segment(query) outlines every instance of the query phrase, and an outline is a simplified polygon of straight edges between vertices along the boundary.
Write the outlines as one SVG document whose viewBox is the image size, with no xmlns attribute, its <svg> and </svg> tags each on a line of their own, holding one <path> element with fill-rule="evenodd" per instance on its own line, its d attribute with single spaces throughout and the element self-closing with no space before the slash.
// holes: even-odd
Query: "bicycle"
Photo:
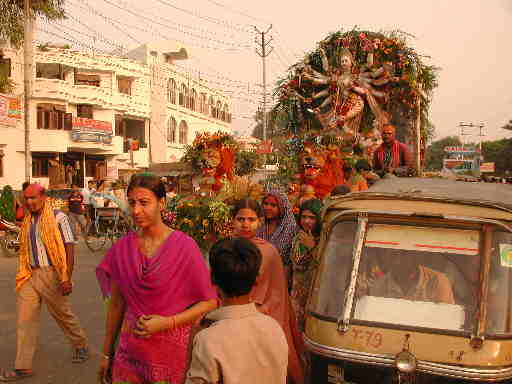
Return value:
<svg viewBox="0 0 512 384">
<path fill-rule="evenodd" d="M 94 207 L 94 215 L 87 227 L 85 237 L 86 246 L 93 252 L 97 252 L 104 248 L 109 240 L 112 246 L 116 241 L 131 230 L 131 225 L 121 213 L 121 209 L 112 207 L 100 208 Z"/>
</svg>

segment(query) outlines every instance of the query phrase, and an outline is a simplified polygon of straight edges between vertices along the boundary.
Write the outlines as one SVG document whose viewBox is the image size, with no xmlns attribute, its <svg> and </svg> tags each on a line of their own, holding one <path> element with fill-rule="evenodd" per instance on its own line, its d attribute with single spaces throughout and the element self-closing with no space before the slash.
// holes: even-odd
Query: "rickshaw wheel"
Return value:
<svg viewBox="0 0 512 384">
<path fill-rule="evenodd" d="M 91 222 L 88 226 L 85 237 L 85 241 L 86 245 L 90 251 L 95 252 L 100 251 L 105 245 L 107 241 L 107 234 L 97 233 L 95 224 Z"/>
</svg>

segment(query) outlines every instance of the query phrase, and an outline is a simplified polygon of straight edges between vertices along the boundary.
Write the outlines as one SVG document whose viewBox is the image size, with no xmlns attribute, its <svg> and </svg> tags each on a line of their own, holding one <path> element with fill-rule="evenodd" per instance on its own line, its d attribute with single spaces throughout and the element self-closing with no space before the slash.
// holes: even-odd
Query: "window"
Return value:
<svg viewBox="0 0 512 384">
<path fill-rule="evenodd" d="M 45 104 L 37 104 L 37 128 L 40 129 L 63 130 L 72 130 L 72 113 L 65 113 L 65 106 L 61 105 Z"/>
<path fill-rule="evenodd" d="M 207 114 L 208 112 L 207 101 L 207 97 L 205 93 L 201 93 L 200 100 L 200 112 L 204 114 Z"/>
<path fill-rule="evenodd" d="M 125 94 L 127 95 L 131 95 L 132 80 L 127 78 L 119 78 L 118 76 L 117 80 L 118 84 L 118 89 L 119 93 Z"/>
<path fill-rule="evenodd" d="M 86 159 L 85 161 L 85 165 L 86 177 L 98 177 L 98 174 L 102 167 L 105 167 L 105 161 L 103 160 Z"/>
<path fill-rule="evenodd" d="M 83 85 L 99 87 L 100 85 L 100 76 L 98 75 L 94 75 L 79 73 L 75 72 L 75 85 Z"/>
<path fill-rule="evenodd" d="M 195 89 L 193 89 L 191 93 L 190 102 L 189 106 L 192 111 L 196 111 L 197 105 L 197 101 L 198 97 L 197 93 Z"/>
<path fill-rule="evenodd" d="M 222 115 L 222 119 L 224 122 L 228 122 L 229 108 L 227 104 L 224 104 Z"/>
<path fill-rule="evenodd" d="M 7 77 L 11 77 L 11 60 L 10 58 L 6 58 L 0 57 L 0 74 L 5 76 Z"/>
<path fill-rule="evenodd" d="M 172 117 L 170 117 L 168 121 L 168 125 L 167 140 L 169 143 L 176 143 L 176 139 L 177 131 L 176 133 L 177 128 L 177 124 L 175 119 Z"/>
<path fill-rule="evenodd" d="M 187 144 L 188 142 L 188 126 L 186 122 L 185 121 L 181 121 L 179 127 L 179 144 Z"/>
<path fill-rule="evenodd" d="M 478 281 L 474 277 L 479 275 L 480 261 L 480 233 L 478 229 L 466 229 L 405 225 L 369 222 L 360 264 L 353 310 L 353 319 L 400 325 L 407 327 L 418 327 L 470 332 L 474 328 L 475 316 L 478 300 Z M 397 308 L 409 314 L 404 318 L 394 317 L 397 313 Z"/>
<path fill-rule="evenodd" d="M 215 118 L 220 119 L 221 119 L 222 113 L 222 103 L 221 101 L 217 101 L 216 110 L 216 114 Z"/>
<path fill-rule="evenodd" d="M 208 105 L 209 105 L 210 112 L 210 116 L 215 118 L 216 117 L 215 104 L 214 100 L 212 96 L 210 96 Z"/>
<path fill-rule="evenodd" d="M 119 136 L 123 137 L 124 136 L 125 128 L 125 123 L 123 117 L 120 115 L 116 115 L 115 118 L 115 136 Z"/>
<path fill-rule="evenodd" d="M 64 69 L 63 65 L 54 63 L 36 63 L 36 78 L 56 79 L 65 80 L 64 73 Z"/>
<path fill-rule="evenodd" d="M 33 157 L 32 162 L 32 176 L 35 177 L 48 177 L 49 175 L 49 158 L 45 157 Z"/>
<path fill-rule="evenodd" d="M 175 80 L 171 78 L 168 82 L 168 102 L 174 104 L 176 104 L 177 88 Z"/>
<path fill-rule="evenodd" d="M 88 104 L 77 104 L 77 117 L 81 117 L 86 118 L 93 119 L 93 106 Z"/>
<path fill-rule="evenodd" d="M 188 89 L 186 85 L 184 84 L 182 84 L 180 88 L 179 99 L 179 104 L 180 106 L 184 106 L 186 107 L 188 103 L 187 104 L 188 94 Z"/>
</svg>

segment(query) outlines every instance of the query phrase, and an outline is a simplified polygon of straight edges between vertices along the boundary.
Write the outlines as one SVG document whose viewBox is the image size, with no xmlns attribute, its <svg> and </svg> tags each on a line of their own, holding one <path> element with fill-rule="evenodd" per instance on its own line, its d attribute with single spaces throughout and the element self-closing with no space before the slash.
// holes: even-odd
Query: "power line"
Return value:
<svg viewBox="0 0 512 384">
<path fill-rule="evenodd" d="M 106 3 L 112 6 L 129 13 L 137 17 L 142 18 L 146 20 L 159 25 L 167 29 L 176 31 L 186 35 L 188 35 L 198 39 L 205 40 L 221 44 L 248 49 L 251 46 L 247 45 L 243 45 L 239 44 L 215 39 L 206 37 L 190 32 L 183 31 L 176 27 L 173 27 L 150 18 L 148 18 L 131 10 L 120 6 L 116 4 L 109 0 L 102 0 Z"/>
<path fill-rule="evenodd" d="M 214 35 L 219 36 L 219 32 L 215 30 L 215 32 L 210 29 L 206 29 L 196 26 L 192 26 L 185 24 L 178 23 L 170 18 L 163 17 L 162 15 L 153 13 L 152 17 L 156 17 L 168 23 L 176 25 L 180 27 L 197 31 L 207 35 Z M 125 1 L 121 0 L 117 0 L 117 2 L 123 4 L 125 8 L 129 8 L 137 11 L 143 13 L 141 12 L 147 13 L 147 9 L 143 10 L 134 8 L 133 5 L 129 4 Z M 236 35 L 231 31 L 227 31 L 225 32 L 221 32 L 220 34 L 231 39 L 232 39 L 240 35 L 239 31 Z"/>
<path fill-rule="evenodd" d="M 143 32 L 148 33 L 161 39 L 169 40 L 169 35 L 165 35 L 154 29 L 152 27 L 153 24 L 157 24 L 167 29 L 172 29 L 165 24 L 145 16 L 141 13 L 135 12 L 129 9 L 125 9 L 117 5 L 112 3 L 107 0 L 102 0 L 109 3 L 115 7 L 128 13 L 135 17 L 145 21 L 145 25 L 149 26 L 151 30 L 144 28 L 139 25 L 127 24 L 126 22 L 122 22 L 114 18 L 110 18 L 111 20 L 116 22 L 119 24 L 129 28 L 138 30 Z M 234 51 L 242 51 L 242 48 L 232 47 L 232 48 L 216 46 L 215 47 L 207 45 L 191 42 L 187 42 L 179 38 L 173 37 L 172 39 L 182 44 L 196 47 L 216 51 L 220 50 L 233 52 Z M 81 2 L 94 13 L 101 15 L 101 14 L 83 0 L 77 0 Z"/>
<path fill-rule="evenodd" d="M 204 16 L 196 12 L 183 8 L 179 7 L 168 2 L 163 0 L 154 0 L 162 4 L 179 11 L 198 18 L 224 27 L 234 29 L 238 31 L 245 32 L 250 32 L 250 25 L 244 25 L 234 24 L 227 21 L 209 16 Z"/>
<path fill-rule="evenodd" d="M 132 40 L 139 44 L 142 44 L 139 40 L 134 37 L 129 33 L 122 29 L 117 25 L 115 23 L 112 19 L 98 12 L 91 7 L 87 7 L 89 8 L 89 12 L 96 14 L 96 15 L 101 17 L 109 24 L 120 32 L 127 36 Z M 97 31 L 83 23 L 79 20 L 72 16 L 68 14 L 66 16 L 70 17 L 77 22 L 88 29 L 94 31 L 98 32 Z M 80 7 L 81 9 L 85 9 L 78 5 L 79 4 L 74 3 L 74 5 Z"/>
<path fill-rule="evenodd" d="M 250 15 L 247 13 L 236 9 L 231 6 L 226 5 L 214 0 L 205 0 L 219 7 L 230 10 L 232 12 L 246 17 L 254 21 L 260 21 L 268 24 L 270 21 L 254 16 Z"/>
</svg>

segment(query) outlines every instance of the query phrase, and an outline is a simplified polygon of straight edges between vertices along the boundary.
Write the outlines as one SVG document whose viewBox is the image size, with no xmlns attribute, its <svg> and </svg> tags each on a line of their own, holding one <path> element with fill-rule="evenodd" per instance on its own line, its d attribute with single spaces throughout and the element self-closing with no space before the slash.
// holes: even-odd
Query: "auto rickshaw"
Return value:
<svg viewBox="0 0 512 384">
<path fill-rule="evenodd" d="M 481 183 L 464 183 L 439 179 L 393 178 L 380 180 L 368 191 L 329 198 L 323 210 L 323 228 L 319 245 L 319 263 L 308 301 L 304 338 L 310 359 L 310 383 L 386 384 L 391 383 L 440 383 L 506 382 L 512 378 L 512 186 Z"/>
</svg>

